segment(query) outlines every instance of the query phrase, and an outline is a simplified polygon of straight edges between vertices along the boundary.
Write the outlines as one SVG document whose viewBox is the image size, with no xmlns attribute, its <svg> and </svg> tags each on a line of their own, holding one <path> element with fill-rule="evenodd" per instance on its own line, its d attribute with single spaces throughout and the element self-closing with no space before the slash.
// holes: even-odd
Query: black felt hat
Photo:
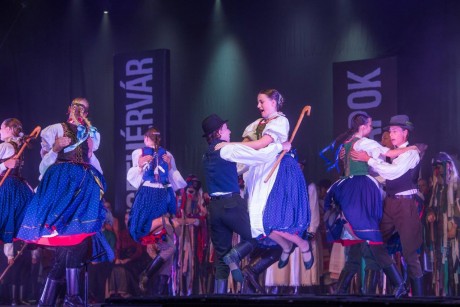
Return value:
<svg viewBox="0 0 460 307">
<path fill-rule="evenodd" d="M 228 122 L 228 120 L 222 120 L 219 116 L 215 114 L 211 114 L 202 121 L 202 128 L 204 133 L 203 136 L 204 137 L 219 129 L 224 123 Z"/>
</svg>

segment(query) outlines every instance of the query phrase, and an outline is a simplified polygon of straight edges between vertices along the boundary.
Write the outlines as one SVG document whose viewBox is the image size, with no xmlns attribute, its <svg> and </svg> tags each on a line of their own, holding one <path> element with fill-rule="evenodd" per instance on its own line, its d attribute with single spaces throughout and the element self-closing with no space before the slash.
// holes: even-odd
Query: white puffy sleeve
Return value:
<svg viewBox="0 0 460 307">
<path fill-rule="evenodd" d="M 283 115 L 279 115 L 278 117 L 268 122 L 264 129 L 262 133 L 262 135 L 270 135 L 276 144 L 277 143 L 282 143 L 288 140 L 289 126 L 289 122 L 287 118 Z"/>
<path fill-rule="evenodd" d="M 138 161 L 142 154 L 142 149 L 137 149 L 133 151 L 132 156 L 132 166 L 128 171 L 127 176 L 127 180 L 131 185 L 137 189 L 139 188 L 142 182 L 142 179 L 144 172 L 143 168 L 138 165 Z"/>
<path fill-rule="evenodd" d="M 171 159 L 171 168 L 168 173 L 168 178 L 173 190 L 176 191 L 180 189 L 185 188 L 187 185 L 186 181 L 183 178 L 180 173 L 177 169 L 174 157 L 171 153 L 167 151 L 167 154 L 170 155 Z"/>
<path fill-rule="evenodd" d="M 384 159 L 384 154 L 390 150 L 390 149 L 382 145 L 376 141 L 368 138 L 362 138 L 354 144 L 354 149 L 358 151 L 366 151 L 368 155 L 375 159 Z"/>
<path fill-rule="evenodd" d="M 0 159 L 6 159 L 12 157 L 15 153 L 14 146 L 9 143 L 5 142 L 0 144 Z M 5 163 L 1 163 L 0 166 L 0 173 L 5 171 L 8 168 L 3 164 Z"/>
<path fill-rule="evenodd" d="M 54 124 L 47 127 L 41 131 L 41 150 L 42 160 L 39 166 L 40 180 L 48 168 L 48 167 L 54 164 L 57 158 L 58 154 L 52 150 L 56 137 L 64 137 L 64 132 L 61 124 L 59 122 L 58 124 Z"/>
</svg>

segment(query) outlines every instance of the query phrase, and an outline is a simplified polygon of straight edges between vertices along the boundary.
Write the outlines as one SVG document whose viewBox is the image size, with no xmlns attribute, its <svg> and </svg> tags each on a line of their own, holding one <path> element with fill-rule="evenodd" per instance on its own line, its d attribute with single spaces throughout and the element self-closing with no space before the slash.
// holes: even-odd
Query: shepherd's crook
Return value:
<svg viewBox="0 0 460 307">
<path fill-rule="evenodd" d="M 32 138 L 34 139 L 37 138 L 40 133 L 41 129 L 40 125 L 34 128 L 34 129 L 29 135 L 25 137 L 25 140 L 22 146 L 18 152 L 14 157 L 15 159 L 19 159 L 26 147 L 29 143 Z M 12 169 L 10 168 L 8 168 L 8 169 L 0 182 L 0 185 L 1 187 L 5 180 L 8 176 Z"/>
<path fill-rule="evenodd" d="M 296 125 L 294 129 L 290 139 L 289 142 L 292 143 L 299 127 L 302 121 L 305 114 L 306 112 L 309 117 L 311 110 L 311 106 L 306 105 L 302 110 Z M 273 166 L 271 170 L 265 179 L 264 182 L 265 183 L 268 181 L 274 172 L 277 166 L 280 164 L 281 160 L 286 153 L 288 151 L 283 150 L 283 151 L 279 156 L 277 160 Z"/>
</svg>

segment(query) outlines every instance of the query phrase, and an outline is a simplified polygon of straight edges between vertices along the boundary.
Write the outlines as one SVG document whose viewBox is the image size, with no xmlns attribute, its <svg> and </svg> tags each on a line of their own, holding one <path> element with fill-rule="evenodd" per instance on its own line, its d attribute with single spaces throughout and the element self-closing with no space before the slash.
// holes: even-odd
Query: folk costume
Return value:
<svg viewBox="0 0 460 307">
<path fill-rule="evenodd" d="M 161 146 L 156 149 L 149 147 L 144 147 L 133 151 L 132 156 L 133 166 L 128 170 L 127 179 L 129 183 L 138 189 L 131 209 L 129 213 L 128 228 L 131 235 L 134 240 L 144 245 L 155 244 L 160 245 L 160 252 L 152 261 L 140 276 L 140 281 L 139 286 L 144 293 L 147 289 L 147 281 L 167 262 L 172 267 L 172 260 L 175 250 L 173 235 L 173 227 L 170 222 L 170 215 L 175 215 L 176 211 L 176 201 L 175 190 L 186 186 L 186 183 L 180 174 L 176 167 L 174 159 L 171 154 Z M 138 164 L 140 156 L 153 156 L 152 161 L 143 165 Z M 169 169 L 169 164 L 162 159 L 165 154 L 171 156 L 171 169 Z M 152 221 L 158 220 L 158 228 L 152 230 Z M 168 283 L 167 279 L 163 278 L 163 282 Z"/>
<path fill-rule="evenodd" d="M 19 228 L 23 220 L 26 208 L 33 196 L 33 192 L 31 188 L 24 178 L 21 177 L 20 168 L 16 168 L 11 170 L 10 174 L 5 180 L 0 188 L 0 241 L 7 243 L 12 243 L 14 238 L 16 238 Z M 19 149 L 19 145 L 16 141 L 12 140 L 9 142 L 4 142 L 0 144 L 0 181 L 8 170 L 3 163 L 18 153 Z"/>
<path fill-rule="evenodd" d="M 91 126 L 77 125 L 67 122 L 50 125 L 41 132 L 42 146 L 42 160 L 40 164 L 40 183 L 35 194 L 28 207 L 22 224 L 17 237 L 25 241 L 47 246 L 54 246 L 56 252 L 55 263 L 49 274 L 40 300 L 39 305 L 54 305 L 57 293 L 57 285 L 62 278 L 66 277 L 67 286 L 66 303 L 79 305 L 83 303 L 79 295 L 79 279 L 81 263 L 87 261 L 87 253 L 92 248 L 93 255 L 103 255 L 91 261 L 113 260 L 113 252 L 101 233 L 106 211 L 101 200 L 106 188 L 105 182 L 99 162 L 93 152 L 99 148 L 100 136 L 96 129 Z M 72 140 L 70 145 L 57 153 L 52 150 L 56 138 L 65 136 Z"/>
</svg>

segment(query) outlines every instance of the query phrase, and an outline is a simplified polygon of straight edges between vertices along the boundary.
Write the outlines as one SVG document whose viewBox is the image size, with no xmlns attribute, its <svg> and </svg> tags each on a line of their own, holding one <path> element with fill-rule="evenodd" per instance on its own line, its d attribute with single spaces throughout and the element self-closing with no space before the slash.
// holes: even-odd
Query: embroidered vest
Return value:
<svg viewBox="0 0 460 307">
<path fill-rule="evenodd" d="M 70 151 L 66 153 L 62 149 L 58 154 L 57 161 L 62 162 L 88 163 L 89 163 L 89 149 L 88 140 L 79 145 L 75 149 Z M 71 138 L 71 144 L 74 144 L 78 142 L 77 135 L 77 126 L 66 122 L 61 124 L 64 131 L 64 136 Z"/>
</svg>

